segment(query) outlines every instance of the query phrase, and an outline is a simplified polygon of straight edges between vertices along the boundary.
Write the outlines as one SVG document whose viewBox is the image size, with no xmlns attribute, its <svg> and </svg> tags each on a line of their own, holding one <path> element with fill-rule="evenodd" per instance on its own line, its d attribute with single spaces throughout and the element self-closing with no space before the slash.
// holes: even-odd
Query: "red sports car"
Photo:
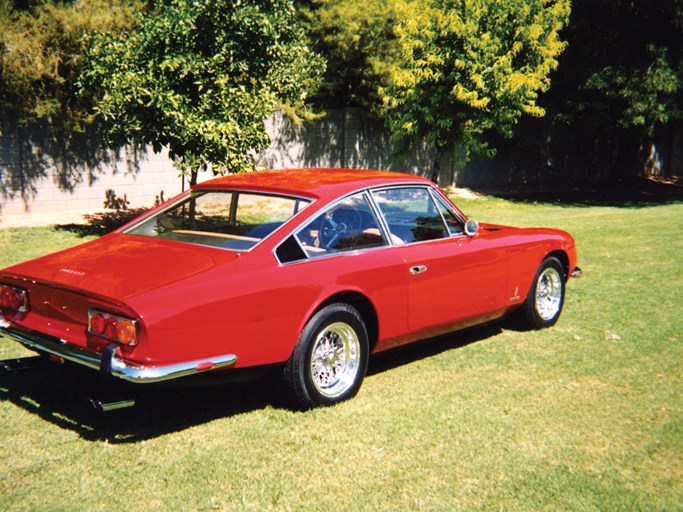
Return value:
<svg viewBox="0 0 683 512">
<path fill-rule="evenodd" d="M 568 233 L 553 229 L 526 229 L 478 223 L 467 219 L 431 181 L 405 174 L 356 170 L 304 169 L 240 174 L 204 182 L 110 234 L 88 243 L 0 270 L 0 333 L 53 360 L 77 363 L 122 380 L 142 384 L 214 372 L 241 374 L 239 369 L 276 368 L 292 405 L 302 409 L 336 403 L 356 395 L 364 378 L 370 354 L 514 314 L 529 328 L 551 327 L 561 314 L 567 278 L 579 275 L 574 241 Z"/>
</svg>

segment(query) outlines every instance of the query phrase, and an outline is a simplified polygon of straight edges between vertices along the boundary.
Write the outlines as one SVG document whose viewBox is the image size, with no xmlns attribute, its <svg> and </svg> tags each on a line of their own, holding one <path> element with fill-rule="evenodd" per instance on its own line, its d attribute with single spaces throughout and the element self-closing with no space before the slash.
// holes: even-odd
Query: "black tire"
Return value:
<svg viewBox="0 0 683 512">
<path fill-rule="evenodd" d="M 356 309 L 349 305 L 341 303 L 336 303 L 324 307 L 311 318 L 302 331 L 292 354 L 285 366 L 282 374 L 287 400 L 295 409 L 304 410 L 319 406 L 333 405 L 356 395 L 366 374 L 369 348 L 367 331 L 362 318 Z"/>
<path fill-rule="evenodd" d="M 526 299 L 520 310 L 518 318 L 523 329 L 540 329 L 549 327 L 555 324 L 559 318 L 563 307 L 565 294 L 565 284 L 566 280 L 563 266 L 556 257 L 548 257 L 541 264 L 535 276 Z"/>
</svg>

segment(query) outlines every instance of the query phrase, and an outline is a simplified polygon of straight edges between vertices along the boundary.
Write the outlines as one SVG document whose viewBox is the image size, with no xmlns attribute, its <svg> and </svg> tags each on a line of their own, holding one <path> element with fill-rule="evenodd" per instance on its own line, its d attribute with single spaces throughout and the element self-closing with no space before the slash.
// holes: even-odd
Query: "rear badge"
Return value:
<svg viewBox="0 0 683 512">
<path fill-rule="evenodd" d="M 59 271 L 60 272 L 61 272 L 73 275 L 81 276 L 85 276 L 85 272 L 75 270 L 71 269 L 64 268 L 60 268 Z"/>
</svg>

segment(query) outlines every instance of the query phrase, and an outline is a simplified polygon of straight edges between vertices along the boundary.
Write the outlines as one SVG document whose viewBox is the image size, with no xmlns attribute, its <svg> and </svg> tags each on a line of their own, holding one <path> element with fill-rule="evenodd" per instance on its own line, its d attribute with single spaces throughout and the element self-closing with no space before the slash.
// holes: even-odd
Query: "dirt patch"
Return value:
<svg viewBox="0 0 683 512">
<path fill-rule="evenodd" d="M 0 215 L 0 229 L 13 228 L 33 227 L 68 224 L 88 224 L 87 215 L 93 215 L 112 212 L 115 210 L 101 209 L 45 213 L 28 213 L 9 215 Z"/>
<path fill-rule="evenodd" d="M 460 198 L 473 199 L 481 198 L 482 194 L 479 193 L 467 188 L 456 188 L 450 187 L 445 190 L 446 194 L 450 197 Z"/>
</svg>

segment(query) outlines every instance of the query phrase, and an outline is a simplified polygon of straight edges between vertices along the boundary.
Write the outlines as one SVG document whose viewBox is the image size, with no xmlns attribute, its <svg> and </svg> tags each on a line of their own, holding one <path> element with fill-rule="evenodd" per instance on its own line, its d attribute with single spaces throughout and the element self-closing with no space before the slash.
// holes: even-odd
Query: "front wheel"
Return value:
<svg viewBox="0 0 683 512">
<path fill-rule="evenodd" d="M 325 307 L 315 314 L 306 325 L 301 334 L 293 352 L 283 371 L 283 379 L 289 400 L 296 408 L 305 410 L 318 406 L 331 405 L 355 396 L 361 385 L 367 369 L 369 347 L 367 331 L 362 318 L 355 308 L 347 304 L 337 303 Z"/>
<path fill-rule="evenodd" d="M 535 329 L 546 328 L 555 324 L 559 318 L 564 303 L 565 287 L 564 269 L 561 263 L 556 257 L 549 257 L 542 262 L 536 274 L 529 293 L 520 313 L 522 323 L 524 328 Z"/>
</svg>

